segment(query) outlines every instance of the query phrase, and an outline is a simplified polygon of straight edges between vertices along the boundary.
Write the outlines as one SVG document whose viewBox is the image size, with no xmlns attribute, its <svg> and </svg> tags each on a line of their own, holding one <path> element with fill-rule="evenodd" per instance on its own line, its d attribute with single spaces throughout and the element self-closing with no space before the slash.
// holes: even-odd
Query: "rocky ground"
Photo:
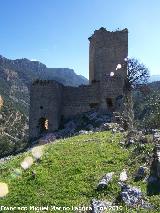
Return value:
<svg viewBox="0 0 160 213">
<path fill-rule="evenodd" d="M 112 122 L 112 118 L 113 119 L 111 114 L 103 114 L 93 111 L 85 113 L 78 115 L 73 118 L 69 120 L 65 120 L 63 125 L 61 126 L 59 130 L 54 132 L 55 133 L 49 133 L 42 135 L 42 137 L 37 141 L 40 143 L 47 143 L 51 141 L 53 142 L 55 139 L 64 138 L 76 135 L 83 134 L 87 134 L 95 132 L 112 130 L 110 131 L 115 132 L 124 132 L 124 129 L 118 123 Z"/>
<path fill-rule="evenodd" d="M 107 114 L 100 114 L 96 112 L 89 112 L 75 117 L 72 119 L 64 122 L 64 124 L 59 130 L 52 133 L 48 133 L 42 136 L 39 140 L 34 142 L 40 144 L 55 143 L 58 139 L 62 139 L 78 135 L 89 135 L 96 132 L 111 131 L 113 135 L 119 133 L 123 135 L 122 140 L 119 142 L 121 146 L 127 150 L 129 147 L 133 147 L 133 154 L 131 162 L 138 161 L 139 167 L 133 176 L 124 168 L 119 175 L 119 180 L 117 183 L 117 187 L 120 186 L 121 190 L 118 198 L 112 202 L 105 200 L 94 198 L 92 198 L 91 203 L 92 213 L 100 213 L 104 212 L 108 209 L 113 210 L 118 207 L 117 203 L 122 202 L 129 208 L 137 208 L 145 209 L 148 211 L 154 212 L 154 205 L 148 201 L 138 185 L 138 182 L 141 181 L 145 182 L 147 187 L 147 195 L 151 196 L 160 193 L 160 130 L 150 130 L 150 134 L 145 131 L 136 131 L 136 130 L 128 132 L 124 130 L 124 129 L 120 123 L 112 122 L 111 115 Z M 108 189 L 114 179 L 115 173 L 111 171 L 112 172 L 104 174 L 97 184 L 97 191 L 100 192 Z M 146 152 L 146 147 L 151 144 L 154 149 L 152 153 Z M 11 160 L 12 156 L 8 157 L 0 160 L 0 163 L 4 163 L 6 161 Z M 126 166 L 132 166 L 129 161 Z M 137 187 L 131 185 L 134 183 L 137 183 Z"/>
<path fill-rule="evenodd" d="M 123 140 L 120 142 L 123 147 L 135 146 L 135 151 L 142 149 L 145 144 L 150 143 L 154 144 L 154 149 L 152 155 L 146 157 L 146 163 L 139 167 L 133 178 L 135 182 L 143 180 L 147 183 L 148 191 L 148 195 L 153 195 L 156 193 L 160 194 L 160 130 L 150 130 L 148 135 L 148 131 L 138 131 L 134 130 L 131 132 L 126 132 L 122 126 L 123 125 L 113 122 L 112 123 L 111 115 L 107 114 L 100 114 L 96 112 L 90 112 L 76 117 L 71 120 L 65 122 L 63 127 L 59 130 L 53 133 L 49 133 L 45 135 L 39 139 L 39 143 L 42 144 L 53 142 L 59 138 L 64 138 L 76 135 L 83 134 L 88 134 L 96 132 L 107 131 L 111 131 L 114 133 L 121 132 L 124 136 Z M 136 207 L 149 210 L 153 210 L 154 206 L 146 201 L 145 197 L 141 191 L 140 187 L 134 187 L 126 183 L 128 176 L 125 170 L 120 174 L 119 182 L 118 183 L 121 187 L 120 198 L 127 206 L 132 207 Z M 91 204 L 93 213 L 99 213 L 104 212 L 108 209 L 112 209 L 115 207 L 115 203 L 116 202 L 112 203 L 106 200 L 100 200 L 92 199 Z M 100 190 L 105 188 L 111 183 L 113 175 L 115 174 L 111 172 L 103 176 L 97 185 L 97 189 Z"/>
</svg>

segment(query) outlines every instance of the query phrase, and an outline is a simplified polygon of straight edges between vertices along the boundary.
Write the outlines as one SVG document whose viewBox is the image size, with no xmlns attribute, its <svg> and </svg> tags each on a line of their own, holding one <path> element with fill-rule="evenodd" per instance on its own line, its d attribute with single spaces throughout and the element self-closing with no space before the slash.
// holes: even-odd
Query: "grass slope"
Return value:
<svg viewBox="0 0 160 213">
<path fill-rule="evenodd" d="M 39 163 L 34 163 L 30 169 L 22 172 L 22 176 L 18 178 L 13 178 L 12 173 L 15 168 L 20 168 L 20 164 L 25 156 L 31 156 L 31 152 L 27 152 L 22 155 L 19 155 L 7 163 L 0 165 L 0 182 L 8 183 L 9 189 L 9 194 L 4 198 L 0 200 L 0 206 L 13 206 L 20 207 L 25 206 L 29 208 L 26 212 L 36 212 L 32 210 L 29 210 L 30 206 L 50 206 L 49 212 L 51 212 L 51 206 L 66 207 L 71 207 L 85 206 L 89 205 L 92 198 L 96 198 L 100 199 L 103 198 L 111 201 L 119 195 L 120 189 L 118 183 L 119 173 L 125 168 L 129 170 L 128 162 L 130 165 L 131 163 L 132 150 L 127 150 L 120 147 L 119 142 L 122 136 L 118 134 L 113 135 L 111 132 L 103 132 L 86 135 L 82 135 L 62 140 L 60 140 L 54 144 L 45 145 L 43 157 Z M 105 191 L 98 192 L 96 189 L 97 183 L 102 176 L 109 172 L 115 172 L 113 180 Z M 146 190 L 142 181 L 138 183 L 133 183 L 133 185 L 140 186 L 144 192 Z M 133 159 L 135 162 L 130 172 L 134 169 L 138 168 L 139 164 Z M 36 171 L 36 177 L 33 179 L 31 172 Z M 155 196 L 152 201 L 158 201 L 158 196 Z M 121 212 L 132 212 L 130 209 L 128 210 L 124 210 Z M 63 212 L 74 212 L 72 209 Z M 58 210 L 53 210 L 53 212 L 61 212 Z"/>
</svg>

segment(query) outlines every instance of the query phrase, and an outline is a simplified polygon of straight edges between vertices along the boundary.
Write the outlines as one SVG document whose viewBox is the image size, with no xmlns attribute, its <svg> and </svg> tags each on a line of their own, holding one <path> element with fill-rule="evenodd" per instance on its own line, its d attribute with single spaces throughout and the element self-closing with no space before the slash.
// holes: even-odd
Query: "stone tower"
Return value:
<svg viewBox="0 0 160 213">
<path fill-rule="evenodd" d="M 58 129 L 63 119 L 67 119 L 78 114 L 94 110 L 107 113 L 112 116 L 113 112 L 121 111 L 123 107 L 124 88 L 125 80 L 127 76 L 127 66 L 125 59 L 128 55 L 128 30 L 126 29 L 113 32 L 107 31 L 105 28 L 101 28 L 95 31 L 93 35 L 89 39 L 90 43 L 89 52 L 89 85 L 82 85 L 78 87 L 65 86 L 53 80 L 46 81 L 38 80 L 32 83 L 30 94 L 30 104 L 29 127 L 29 136 L 30 140 L 33 140 L 48 132 L 52 132 Z"/>
<path fill-rule="evenodd" d="M 97 82 L 99 82 L 100 88 L 100 95 L 99 99 L 100 103 L 100 109 L 105 110 L 108 108 L 108 110 L 113 110 L 115 107 L 117 99 L 121 99 L 119 98 L 122 97 L 124 84 L 124 80 L 127 76 L 127 65 L 125 60 L 128 56 L 128 30 L 126 29 L 119 31 L 119 30 L 112 32 L 108 31 L 104 28 L 100 28 L 99 30 L 95 30 L 94 34 L 89 38 L 90 43 L 89 52 L 89 80 L 90 84 Z"/>
<path fill-rule="evenodd" d="M 117 75 L 124 77 L 127 75 L 127 71 L 128 70 L 124 69 L 120 71 L 116 71 L 117 64 L 124 64 L 124 59 L 128 57 L 128 31 L 129 30 L 125 29 L 121 31 L 116 31 L 112 32 L 108 31 L 104 28 L 100 28 L 99 30 L 95 30 L 94 34 L 89 38 L 90 43 L 89 50 L 89 79 L 90 83 L 94 82 L 95 81 L 103 81 L 103 80 L 106 76 L 110 76 L 110 73 L 113 72 Z"/>
</svg>

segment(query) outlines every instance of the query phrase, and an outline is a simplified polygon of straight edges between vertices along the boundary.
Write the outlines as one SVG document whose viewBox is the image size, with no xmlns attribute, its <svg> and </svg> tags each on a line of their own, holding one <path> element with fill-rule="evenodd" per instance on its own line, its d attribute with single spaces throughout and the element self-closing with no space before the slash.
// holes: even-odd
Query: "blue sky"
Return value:
<svg viewBox="0 0 160 213">
<path fill-rule="evenodd" d="M 77 74 L 81 74 L 88 77 L 88 65 L 89 61 L 88 50 L 89 43 L 88 38 L 93 32 L 96 29 L 98 29 L 103 26 L 109 30 L 128 28 L 129 32 L 129 56 L 138 58 L 142 62 L 150 69 L 151 74 L 160 74 L 159 62 L 160 56 L 159 52 L 160 48 L 160 0 L 0 0 L 0 54 L 11 59 L 20 58 L 36 59 L 44 63 L 49 67 L 64 67 L 73 68 Z"/>
</svg>

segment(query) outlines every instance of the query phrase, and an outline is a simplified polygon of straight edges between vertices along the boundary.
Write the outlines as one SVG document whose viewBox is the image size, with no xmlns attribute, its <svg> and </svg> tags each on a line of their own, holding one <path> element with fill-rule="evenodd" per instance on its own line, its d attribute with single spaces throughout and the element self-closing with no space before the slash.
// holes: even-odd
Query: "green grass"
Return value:
<svg viewBox="0 0 160 213">
<path fill-rule="evenodd" d="M 9 188 L 9 194 L 4 198 L 0 200 L 0 205 L 20 207 L 27 206 L 25 207 L 34 206 L 58 206 L 60 207 L 85 206 L 89 205 L 92 198 L 104 199 L 111 201 L 118 197 L 120 190 L 118 183 L 119 174 L 125 167 L 129 173 L 133 173 L 134 169 L 138 168 L 139 164 L 138 162 L 135 166 L 129 166 L 129 160 L 132 160 L 132 149 L 128 150 L 122 148 L 118 145 L 123 135 L 118 134 L 114 135 L 109 132 L 105 132 L 101 133 L 96 133 L 88 135 L 81 135 L 58 141 L 54 144 L 49 144 L 44 147 L 44 155 L 39 163 L 34 163 L 30 169 L 22 172 L 22 176 L 18 178 L 12 178 L 13 169 L 20 168 L 20 164 L 25 156 L 31 156 L 30 151 L 16 157 L 7 163 L 0 165 L 0 182 L 4 182 L 8 184 Z M 109 185 L 107 189 L 102 191 L 97 191 L 96 188 L 98 182 L 101 177 L 108 172 L 115 172 L 113 180 Z M 131 185 L 140 186 L 145 194 L 145 183 L 141 181 Z M 149 199 L 158 205 L 159 196 L 154 196 Z M 36 175 L 35 179 L 33 178 L 31 172 L 35 171 Z M 124 210 L 121 212 L 131 212 L 130 208 L 129 210 Z M 69 210 L 65 212 L 73 212 L 75 211 Z M 26 212 L 36 212 L 27 210 Z M 57 209 L 55 212 L 60 212 Z"/>
</svg>

